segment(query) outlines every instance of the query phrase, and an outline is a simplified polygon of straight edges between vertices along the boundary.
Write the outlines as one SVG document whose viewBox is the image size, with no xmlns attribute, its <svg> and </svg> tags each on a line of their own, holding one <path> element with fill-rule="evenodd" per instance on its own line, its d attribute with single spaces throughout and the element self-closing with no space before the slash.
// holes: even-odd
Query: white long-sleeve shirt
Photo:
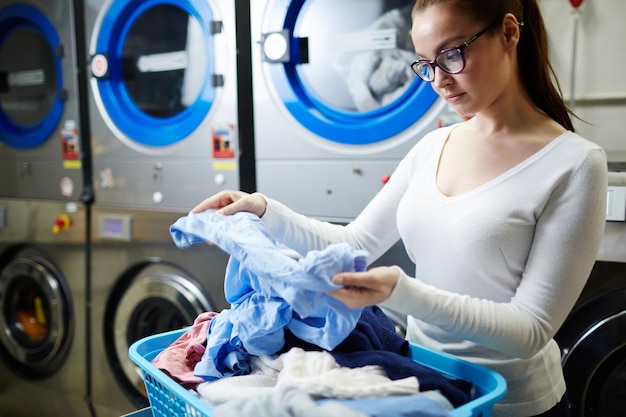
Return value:
<svg viewBox="0 0 626 417">
<path fill-rule="evenodd" d="M 452 126 L 432 132 L 419 141 L 401 162 L 389 181 L 358 217 L 346 227 L 305 218 L 270 198 L 263 221 L 278 240 L 302 253 L 342 241 L 367 250 L 373 262 L 401 238 L 412 261 L 416 264 L 415 280 L 404 273 L 383 306 L 408 316 L 407 337 L 410 341 L 494 369 L 505 377 L 508 387 L 507 396 L 494 407 L 494 416 L 522 417 L 540 414 L 557 403 L 565 391 L 559 348 L 552 338 L 572 308 L 585 284 L 596 257 L 603 233 L 606 211 L 607 165 L 605 152 L 593 143 L 571 132 L 565 132 L 528 159 L 487 183 L 461 195 L 446 197 L 436 186 L 437 165 L 446 139 Z"/>
</svg>

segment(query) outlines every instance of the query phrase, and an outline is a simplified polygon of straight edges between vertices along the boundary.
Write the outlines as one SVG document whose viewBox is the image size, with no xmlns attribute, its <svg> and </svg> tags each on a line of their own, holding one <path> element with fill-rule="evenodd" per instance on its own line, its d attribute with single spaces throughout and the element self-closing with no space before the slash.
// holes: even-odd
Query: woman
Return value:
<svg viewBox="0 0 626 417">
<path fill-rule="evenodd" d="M 545 28 L 536 0 L 418 0 L 412 11 L 412 39 L 419 58 L 411 67 L 462 115 L 475 115 L 468 121 L 431 132 L 421 139 L 401 162 L 386 185 L 355 220 L 344 227 L 307 218 L 260 194 L 250 195 L 236 191 L 219 193 L 196 206 L 195 213 L 212 207 L 226 214 L 247 210 L 260 216 L 277 239 L 302 253 L 342 241 L 369 251 L 372 262 L 402 237 L 408 254 L 417 266 L 413 279 L 397 267 L 377 267 L 366 272 L 337 274 L 334 281 L 345 286 L 332 294 L 351 307 L 378 304 L 408 316 L 407 337 L 411 341 L 494 369 L 506 378 L 509 392 L 494 408 L 494 416 L 564 416 L 568 414 L 559 348 L 553 338 L 579 296 L 597 255 L 604 227 L 606 196 L 606 155 L 597 145 L 575 134 L 566 106 L 552 81 Z"/>
</svg>

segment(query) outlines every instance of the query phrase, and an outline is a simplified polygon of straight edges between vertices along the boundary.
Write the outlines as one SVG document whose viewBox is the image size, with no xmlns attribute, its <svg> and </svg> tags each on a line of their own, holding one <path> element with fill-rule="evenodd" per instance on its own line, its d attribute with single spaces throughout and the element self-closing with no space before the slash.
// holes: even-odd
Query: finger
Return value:
<svg viewBox="0 0 626 417">
<path fill-rule="evenodd" d="M 242 198 L 243 193 L 237 192 L 238 191 L 223 190 L 209 197 L 192 209 L 192 213 L 198 213 L 209 209 L 213 209 L 217 210 L 227 206 L 236 201 Z"/>
<path fill-rule="evenodd" d="M 357 272 L 355 273 L 342 273 L 338 274 L 333 277 L 333 283 L 338 285 L 342 285 L 346 287 L 359 287 L 364 289 L 367 288 L 371 288 L 372 284 L 372 281 L 367 273 Z"/>
<path fill-rule="evenodd" d="M 238 212 L 242 211 L 246 211 L 245 209 L 246 205 L 244 200 L 242 199 L 223 206 L 218 210 L 217 211 L 218 214 L 227 215 L 231 215 Z"/>
<path fill-rule="evenodd" d="M 221 192 L 217 194 L 207 198 L 197 205 L 191 210 L 194 213 L 199 213 L 205 211 L 209 209 L 215 209 L 219 208 L 220 200 L 222 199 Z"/>
<path fill-rule="evenodd" d="M 327 293 L 332 297 L 337 299 L 343 303 L 348 307 L 353 309 L 369 305 L 365 300 L 363 290 L 355 287 L 351 287 L 349 288 L 343 288 Z"/>
<path fill-rule="evenodd" d="M 210 208 L 210 203 L 208 200 L 210 199 L 205 199 L 207 200 L 204 200 L 193 208 L 191 211 L 193 213 L 199 213 L 204 211 Z"/>
</svg>

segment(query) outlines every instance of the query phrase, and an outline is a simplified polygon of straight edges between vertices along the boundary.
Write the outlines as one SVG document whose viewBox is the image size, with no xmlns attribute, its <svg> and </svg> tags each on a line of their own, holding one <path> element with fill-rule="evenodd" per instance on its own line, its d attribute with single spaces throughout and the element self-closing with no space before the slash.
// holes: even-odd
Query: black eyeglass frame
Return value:
<svg viewBox="0 0 626 417">
<path fill-rule="evenodd" d="M 457 74 L 463 71 L 466 66 L 466 59 L 463 52 L 469 45 L 494 27 L 498 20 L 492 22 L 476 34 L 471 37 L 460 45 L 444 49 L 439 52 L 435 59 L 430 61 L 422 59 L 414 61 L 410 66 L 414 73 L 426 82 L 433 82 L 435 78 L 435 67 L 439 67 L 443 71 L 449 74 Z M 440 57 L 449 52 L 457 50 L 461 57 L 462 61 L 462 67 L 457 71 L 449 71 L 442 67 L 437 61 Z M 425 79 L 423 75 L 415 69 L 418 64 L 424 65 L 425 64 L 431 68 L 432 72 L 432 79 Z"/>
</svg>

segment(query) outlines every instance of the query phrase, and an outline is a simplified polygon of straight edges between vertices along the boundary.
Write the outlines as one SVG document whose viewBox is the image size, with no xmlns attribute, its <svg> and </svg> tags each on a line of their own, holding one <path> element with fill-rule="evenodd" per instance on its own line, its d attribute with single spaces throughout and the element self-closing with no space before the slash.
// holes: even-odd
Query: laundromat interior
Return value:
<svg viewBox="0 0 626 417">
<path fill-rule="evenodd" d="M 224 189 L 263 193 L 308 216 L 340 224 L 350 223 L 385 184 L 399 162 L 428 131 L 464 120 L 411 71 L 409 64 L 416 59 L 409 34 L 412 0 L 0 0 L 0 417 L 92 417 L 151 416 L 155 405 L 148 397 L 142 367 L 130 358 L 130 346 L 147 337 L 189 327 L 201 314 L 229 309 L 223 282 L 230 256 L 216 245 L 202 244 L 183 249 L 174 244 L 169 228 L 204 199 Z M 557 335 L 572 416 L 626 416 L 626 82 L 623 72 L 626 65 L 626 3 L 622 0 L 538 0 L 548 32 L 552 63 L 566 103 L 581 118 L 572 120 L 578 133 L 603 147 L 608 157 L 608 187 L 605 232 L 597 259 L 579 300 Z M 400 241 L 372 265 L 398 265 L 406 271 L 416 270 Z M 403 66 L 392 78 L 371 63 L 390 58 Z M 375 93 L 367 84 L 371 76 L 386 80 Z M 387 312 L 401 334 L 404 319 Z"/>
</svg>

